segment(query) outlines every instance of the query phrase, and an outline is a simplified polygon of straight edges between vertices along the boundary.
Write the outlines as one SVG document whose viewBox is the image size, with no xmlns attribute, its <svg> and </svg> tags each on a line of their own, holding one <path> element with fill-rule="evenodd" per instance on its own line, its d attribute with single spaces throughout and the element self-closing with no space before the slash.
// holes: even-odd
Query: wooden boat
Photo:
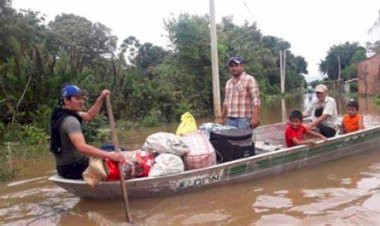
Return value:
<svg viewBox="0 0 380 226">
<path fill-rule="evenodd" d="M 256 130 L 256 141 L 264 141 L 264 143 L 257 142 L 256 155 L 246 158 L 220 164 L 210 167 L 202 169 L 186 171 L 178 174 L 152 178 L 148 177 L 144 178 L 131 179 L 126 181 L 127 185 L 128 193 L 130 197 L 146 197 L 171 194 L 188 191 L 194 191 L 205 187 L 250 180 L 291 169 L 303 167 L 344 157 L 350 155 L 367 151 L 380 149 L 380 126 L 376 126 L 352 133 L 338 136 L 331 138 L 327 141 L 318 141 L 315 145 L 311 146 L 302 145 L 290 148 L 284 148 L 284 124 L 275 124 L 261 127 Z M 78 196 L 98 199 L 103 198 L 122 197 L 120 182 L 100 182 L 93 189 L 82 180 L 68 180 L 55 175 L 48 179 L 70 192 Z M 273 150 L 277 148 L 282 147 L 278 150 Z"/>
</svg>

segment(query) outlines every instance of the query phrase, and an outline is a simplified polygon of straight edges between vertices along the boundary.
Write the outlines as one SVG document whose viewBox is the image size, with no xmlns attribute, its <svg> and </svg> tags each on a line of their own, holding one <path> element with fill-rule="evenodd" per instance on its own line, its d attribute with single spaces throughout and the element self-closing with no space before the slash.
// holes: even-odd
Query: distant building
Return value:
<svg viewBox="0 0 380 226">
<path fill-rule="evenodd" d="M 358 90 L 359 94 L 370 95 L 375 95 L 380 94 L 380 55 L 375 55 L 359 63 L 358 68 Z"/>
</svg>

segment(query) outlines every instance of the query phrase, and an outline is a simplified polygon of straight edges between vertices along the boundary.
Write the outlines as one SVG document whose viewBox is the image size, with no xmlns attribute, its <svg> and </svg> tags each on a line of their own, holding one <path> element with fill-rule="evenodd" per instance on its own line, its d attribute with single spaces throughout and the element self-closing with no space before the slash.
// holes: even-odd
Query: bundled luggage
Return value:
<svg viewBox="0 0 380 226">
<path fill-rule="evenodd" d="M 234 129 L 213 131 L 210 132 L 210 140 L 215 149 L 218 153 L 218 162 L 226 162 L 238 159 L 255 155 L 255 150 L 254 143 L 252 140 L 252 129 L 238 129 Z"/>
<path fill-rule="evenodd" d="M 179 173 L 184 171 L 184 164 L 181 158 L 173 154 L 165 153 L 158 155 L 155 159 L 155 163 L 149 172 L 149 177 L 153 177 L 162 176 Z"/>
<path fill-rule="evenodd" d="M 189 148 L 189 152 L 183 157 L 186 169 L 186 170 L 197 169 L 208 167 L 216 164 L 216 160 L 215 151 L 213 147 L 208 139 L 202 132 L 198 131 L 199 132 L 192 133 L 181 137 L 181 139 Z"/>
<path fill-rule="evenodd" d="M 176 131 L 181 137 L 171 133 L 159 132 L 148 136 L 140 150 L 122 152 L 125 158 L 125 163 L 122 164 L 123 173 L 127 179 L 139 177 L 155 177 L 179 173 L 185 170 L 199 169 L 209 167 L 214 165 L 218 162 L 226 162 L 255 155 L 255 146 L 252 140 L 252 129 L 239 129 L 214 123 L 206 123 L 201 125 L 200 130 L 196 131 L 196 125 L 195 120 L 188 111 L 182 117 L 182 122 Z M 121 179 L 117 162 L 107 159 L 104 160 L 91 158 L 90 165 L 83 175 L 87 183 L 93 186 L 100 180 L 112 181 Z M 105 144 L 101 148 L 107 151 L 114 151 L 113 144 Z"/>
<path fill-rule="evenodd" d="M 122 152 L 126 161 L 122 164 L 122 168 L 124 173 L 125 178 L 145 177 L 149 175 L 148 174 L 151 168 L 154 164 L 154 156 L 152 153 L 139 150 Z M 118 163 L 106 158 L 105 163 L 108 173 L 106 180 L 109 181 L 119 180 L 120 178 Z"/>
<path fill-rule="evenodd" d="M 188 152 L 188 146 L 183 143 L 179 137 L 171 133 L 162 132 L 158 132 L 148 136 L 145 142 L 142 147 L 142 150 L 152 152 L 163 153 L 167 153 L 174 154 L 178 156 L 182 156 Z"/>
<path fill-rule="evenodd" d="M 102 159 L 98 158 L 94 158 L 90 157 L 89 164 L 89 165 L 86 170 L 82 173 L 83 180 L 92 187 L 96 187 L 95 186 L 99 181 L 104 180 L 107 176 L 108 173 L 106 168 Z"/>
</svg>

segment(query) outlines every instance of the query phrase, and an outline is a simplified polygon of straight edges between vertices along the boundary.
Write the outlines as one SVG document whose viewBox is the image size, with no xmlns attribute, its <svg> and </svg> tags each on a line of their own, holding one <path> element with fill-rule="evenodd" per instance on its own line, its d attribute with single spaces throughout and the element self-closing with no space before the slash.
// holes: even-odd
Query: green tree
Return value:
<svg viewBox="0 0 380 226">
<path fill-rule="evenodd" d="M 64 14 L 56 16 L 55 20 L 49 23 L 49 27 L 56 36 L 60 42 L 59 44 L 60 48 L 60 56 L 67 57 L 69 70 L 68 71 L 73 74 L 81 74 L 87 67 L 89 70 L 94 69 L 93 65 L 98 63 L 97 60 L 103 57 L 109 57 L 116 51 L 116 46 L 117 38 L 111 34 L 111 30 L 104 25 L 99 23 L 93 23 L 85 18 L 71 14 Z"/>
<path fill-rule="evenodd" d="M 115 116 L 134 121 L 142 121 L 150 123 L 154 120 L 169 121 L 178 118 L 184 111 L 193 110 L 199 117 L 210 113 L 213 106 L 211 72 L 209 23 L 208 16 L 196 16 L 185 14 L 166 20 L 165 25 L 170 43 L 168 50 L 150 43 L 142 43 L 133 36 L 126 37 L 117 49 L 116 43 L 117 39 L 105 25 L 94 23 L 83 17 L 71 14 L 61 14 L 45 26 L 44 19 L 38 13 L 30 11 L 17 12 L 11 8 L 6 0 L 1 0 L 0 29 L 0 122 L 38 123 L 42 127 L 47 128 L 49 113 L 57 102 L 62 84 L 70 82 L 77 84 L 89 92 L 90 99 L 94 98 L 102 88 L 111 88 Z M 260 84 L 261 95 L 279 94 L 279 50 L 287 50 L 287 89 L 290 91 L 299 87 L 304 79 L 301 73 L 307 73 L 307 64 L 304 59 L 291 53 L 289 42 L 273 36 L 263 36 L 255 24 L 246 23 L 240 26 L 233 23 L 232 17 L 226 17 L 217 26 L 220 73 L 221 85 L 229 78 L 226 60 L 233 55 L 240 55 L 247 60 L 246 70 L 254 75 Z M 360 54 L 352 59 L 360 59 Z"/>
<path fill-rule="evenodd" d="M 264 96 L 268 94 L 276 94 L 280 93 L 280 71 L 279 50 L 286 50 L 287 54 L 287 73 L 286 86 L 289 91 L 295 88 L 299 88 L 304 80 L 302 73 L 307 73 L 307 64 L 303 57 L 293 55 L 290 50 L 291 44 L 279 38 L 272 36 L 263 36 L 256 26 L 256 24 L 245 24 L 242 26 L 238 26 L 233 24 L 231 16 L 226 18 L 223 18 L 221 31 L 218 37 L 223 46 L 224 47 L 219 55 L 226 59 L 233 55 L 240 55 L 247 61 L 246 66 L 246 71 L 253 74 L 258 81 L 262 95 Z M 223 77 L 225 81 L 228 75 L 226 72 L 226 68 L 223 68 Z"/>
<path fill-rule="evenodd" d="M 38 109 L 38 105 L 35 100 L 46 100 L 49 98 L 48 91 L 42 87 L 49 87 L 47 84 L 48 76 L 45 69 L 48 66 L 50 57 L 46 54 L 47 52 L 43 45 L 47 33 L 49 32 L 43 24 L 44 18 L 37 13 L 29 11 L 21 11 L 21 13 L 16 13 L 10 10 L 8 15 L 2 15 L 1 20 L 8 21 L 12 21 L 9 26 L 2 27 L 3 23 L 1 23 L 0 28 L 2 31 L 6 30 L 5 35 L 0 36 L 3 40 L 0 45 L 0 49 L 6 50 L 2 53 L 0 63 L 1 63 L 0 70 L 1 75 L 0 80 L 0 88 L 1 120 L 4 122 L 12 121 L 29 122 L 33 121 L 31 114 Z M 5 34 L 1 31 L 0 34 Z"/>
<path fill-rule="evenodd" d="M 149 43 L 145 43 L 139 47 L 137 56 L 134 58 L 132 62 L 136 64 L 136 66 L 140 72 L 144 75 L 149 77 L 150 79 L 155 75 L 158 73 L 155 71 L 155 67 L 163 62 L 165 58 L 168 53 L 162 48 L 158 46 L 154 46 L 153 44 Z"/>
<path fill-rule="evenodd" d="M 347 42 L 343 44 L 335 46 L 335 45 L 330 48 L 324 60 L 322 60 L 319 66 L 319 69 L 322 73 L 327 75 L 329 79 L 334 80 L 338 79 L 339 70 L 338 57 L 340 58 L 340 63 L 342 78 L 345 80 L 352 78 L 356 75 L 356 67 L 355 65 L 361 61 L 366 58 L 366 51 L 364 47 L 360 47 L 358 43 L 351 43 Z"/>
<path fill-rule="evenodd" d="M 212 106 L 212 92 L 211 71 L 210 48 L 210 38 L 208 25 L 209 25 L 208 17 L 192 16 L 184 14 L 176 18 L 169 19 L 165 23 L 171 45 L 174 51 L 171 63 L 174 68 L 176 68 L 176 73 L 172 76 L 177 90 L 182 93 L 182 101 L 188 101 L 201 110 L 205 112 L 211 112 Z"/>
</svg>

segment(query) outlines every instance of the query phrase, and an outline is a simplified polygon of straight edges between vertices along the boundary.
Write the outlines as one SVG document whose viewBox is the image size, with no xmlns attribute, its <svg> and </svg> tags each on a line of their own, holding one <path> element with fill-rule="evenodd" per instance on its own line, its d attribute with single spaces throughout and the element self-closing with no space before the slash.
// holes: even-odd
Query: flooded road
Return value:
<svg viewBox="0 0 380 226">
<path fill-rule="evenodd" d="M 143 199 L 130 199 L 130 208 L 132 216 L 136 225 L 272 225 L 276 224 L 307 225 L 376 225 L 380 216 L 380 152 L 369 152 L 313 166 L 289 171 L 251 181 L 209 188 L 193 193 L 186 193 L 178 195 Z M 26 161 L 15 161 L 13 165 L 21 170 L 17 178 L 0 184 L 0 225 L 124 225 L 124 212 L 122 200 L 98 200 L 80 199 L 47 181 L 48 177 L 54 173 L 54 160 L 50 156 Z M 143 143 L 146 136 L 157 131 L 167 131 L 174 132 L 177 124 L 153 129 L 145 129 L 134 131 L 123 131 L 123 136 L 119 138 L 130 149 L 136 148 Z M 261 114 L 263 124 L 278 122 L 282 121 L 284 115 L 280 100 L 263 107 Z M 360 112 L 364 114 L 367 123 L 377 123 L 380 112 L 380 107 L 375 105 L 373 100 L 360 98 Z M 298 109 L 302 109 L 304 104 L 308 103 L 309 99 L 300 97 L 287 100 L 285 113 Z M 344 110 L 346 97 L 336 97 L 341 114 Z"/>
</svg>

